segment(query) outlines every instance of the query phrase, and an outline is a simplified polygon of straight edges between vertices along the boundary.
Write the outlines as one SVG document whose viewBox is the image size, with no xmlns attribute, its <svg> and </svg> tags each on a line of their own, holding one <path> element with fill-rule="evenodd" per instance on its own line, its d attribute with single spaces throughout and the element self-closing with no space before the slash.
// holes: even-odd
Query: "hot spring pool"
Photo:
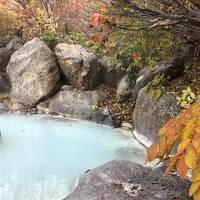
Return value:
<svg viewBox="0 0 200 200">
<path fill-rule="evenodd" d="M 69 193 L 76 178 L 87 170 L 95 167 L 113 159 L 126 159 L 135 161 L 143 164 L 145 155 L 144 149 L 133 139 L 122 134 L 118 131 L 111 128 L 102 126 L 87 122 L 67 121 L 44 118 L 40 116 L 2 115 L 0 117 L 0 130 L 2 134 L 2 138 L 0 141 L 0 200 L 62 200 Z"/>
</svg>

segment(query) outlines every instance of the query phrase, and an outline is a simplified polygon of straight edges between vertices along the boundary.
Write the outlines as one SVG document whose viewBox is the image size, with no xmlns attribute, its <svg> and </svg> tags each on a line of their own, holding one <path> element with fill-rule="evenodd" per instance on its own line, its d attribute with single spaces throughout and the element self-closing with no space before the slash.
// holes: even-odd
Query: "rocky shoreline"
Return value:
<svg viewBox="0 0 200 200">
<path fill-rule="evenodd" d="M 161 97 L 157 100 L 149 96 L 145 91 L 144 87 L 158 75 L 162 73 L 166 77 L 176 77 L 180 72 L 175 70 L 177 64 L 173 60 L 169 62 L 159 63 L 152 68 L 152 74 L 147 67 L 142 68 L 135 80 L 128 80 L 127 73 L 121 71 L 116 68 L 112 58 L 108 57 L 98 58 L 95 54 L 90 52 L 79 45 L 58 44 L 53 52 L 47 45 L 37 38 L 25 43 L 20 38 L 16 37 L 0 50 L 0 113 L 10 113 L 47 114 L 50 116 L 77 118 L 115 127 L 116 122 L 112 114 L 112 109 L 105 103 L 101 103 L 108 100 L 117 107 L 123 104 L 130 105 L 130 109 L 126 108 L 125 113 L 131 121 L 123 121 L 120 126 L 128 128 L 135 127 L 136 131 L 153 142 L 156 140 L 158 131 L 169 119 L 174 117 L 180 112 L 180 108 L 177 106 L 175 97 L 171 94 L 163 92 Z M 160 199 L 167 200 L 174 199 L 187 200 L 187 196 L 188 184 L 183 184 L 177 176 L 169 177 L 162 177 L 163 170 L 159 168 L 155 169 L 146 168 L 137 164 L 127 161 L 111 161 L 111 162 L 89 172 L 80 177 L 79 182 L 73 192 L 64 200 L 127 200 L 131 199 L 142 200 L 155 200 Z M 110 100 L 110 96 L 102 90 L 96 89 L 101 85 L 107 85 L 115 88 L 116 93 L 115 100 L 122 104 L 115 104 L 115 101 Z M 184 68 L 184 57 L 179 57 L 179 69 Z M 124 112 L 119 112 L 121 108 L 113 110 L 119 115 Z"/>
</svg>

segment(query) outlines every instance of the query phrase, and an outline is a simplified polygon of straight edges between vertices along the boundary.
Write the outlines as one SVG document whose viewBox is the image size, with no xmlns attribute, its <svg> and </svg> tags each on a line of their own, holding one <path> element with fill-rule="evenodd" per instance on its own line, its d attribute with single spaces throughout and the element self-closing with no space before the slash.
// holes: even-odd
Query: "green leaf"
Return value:
<svg viewBox="0 0 200 200">
<path fill-rule="evenodd" d="M 178 101 L 181 101 L 181 97 L 176 97 L 177 102 Z"/>
<path fill-rule="evenodd" d="M 191 91 L 190 96 L 194 101 L 196 98 L 196 97 L 194 93 L 192 92 Z"/>
<path fill-rule="evenodd" d="M 188 87 L 186 91 L 189 93 L 193 92 L 192 91 L 190 87 Z"/>
<path fill-rule="evenodd" d="M 182 101 L 180 104 L 181 107 L 186 107 L 188 103 L 187 101 Z"/>
<path fill-rule="evenodd" d="M 159 99 L 161 95 L 161 93 L 162 93 L 160 89 L 156 89 L 154 93 L 154 97 L 157 99 Z"/>
<path fill-rule="evenodd" d="M 153 99 L 155 95 L 155 90 L 151 88 L 149 88 L 148 93 Z"/>
</svg>

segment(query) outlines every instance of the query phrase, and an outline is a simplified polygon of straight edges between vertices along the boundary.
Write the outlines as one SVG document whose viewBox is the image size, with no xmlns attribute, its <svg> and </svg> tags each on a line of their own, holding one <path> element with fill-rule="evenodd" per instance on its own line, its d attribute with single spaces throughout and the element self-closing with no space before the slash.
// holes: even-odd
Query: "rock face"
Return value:
<svg viewBox="0 0 200 200">
<path fill-rule="evenodd" d="M 151 69 L 148 67 L 143 68 L 139 73 L 138 77 L 135 84 L 133 92 L 133 98 L 135 101 L 140 90 L 144 87 L 151 81 L 159 74 L 164 74 L 166 78 L 171 79 L 176 78 L 183 72 L 184 68 L 185 61 L 184 59 L 180 57 L 177 57 L 172 60 L 173 61 L 167 62 L 163 62 L 159 63 Z"/>
<path fill-rule="evenodd" d="M 35 38 L 28 42 L 11 56 L 11 59 L 7 67 L 7 73 L 11 83 L 11 100 L 22 103 L 32 105 L 36 104 L 39 101 L 49 95 L 56 90 L 59 86 L 59 82 L 60 78 L 59 69 L 56 63 L 56 59 L 52 52 L 47 45 L 37 38 Z"/>
<path fill-rule="evenodd" d="M 77 117 L 90 120 L 93 113 L 91 106 L 97 103 L 100 97 L 96 91 L 82 91 L 66 89 L 62 89 L 54 96 L 48 100 L 48 110 L 51 112 L 56 112 L 69 115 L 70 116 Z"/>
<path fill-rule="evenodd" d="M 116 94 L 118 101 L 123 101 L 130 97 L 131 95 L 132 97 L 132 92 L 133 86 L 131 84 L 131 80 L 130 82 L 128 74 L 124 76 L 120 81 L 118 85 Z"/>
<path fill-rule="evenodd" d="M 109 85 L 115 87 L 117 87 L 120 81 L 125 74 L 125 72 L 119 69 L 118 70 L 116 66 L 115 59 L 113 57 L 109 57 L 105 56 L 99 61 L 101 66 L 103 70 L 103 74 L 104 74 L 102 78 L 103 78 L 102 81 L 105 85 Z"/>
<path fill-rule="evenodd" d="M 80 90 L 88 90 L 93 89 L 99 84 L 101 77 L 101 69 L 99 63 L 98 65 L 98 60 L 95 54 L 89 52 L 81 46 L 79 45 L 72 45 L 61 43 L 63 44 L 58 44 L 55 49 L 55 53 L 57 57 L 60 66 L 68 82 L 76 88 Z"/>
<path fill-rule="evenodd" d="M 170 176 L 166 177 L 163 176 L 163 170 L 157 169 L 146 168 L 130 161 L 115 160 L 108 163 L 104 165 L 90 171 L 80 177 L 77 185 L 72 193 L 67 197 L 63 200 L 174 200 L 172 199 L 181 200 L 189 200 L 188 195 L 188 191 L 189 185 L 187 182 L 183 183 L 178 177 L 174 177 Z"/>
<path fill-rule="evenodd" d="M 134 123 L 136 132 L 143 135 L 149 139 L 153 141 L 155 141 L 158 135 L 159 130 L 169 119 L 173 118 L 177 115 L 180 110 L 181 109 L 177 106 L 175 97 L 171 94 L 163 93 L 159 99 L 157 100 L 149 96 L 145 91 L 145 89 L 141 89 L 139 93 L 136 103 L 133 117 L 134 119 Z"/>
<path fill-rule="evenodd" d="M 13 38 L 6 46 L 6 47 L 0 49 L 0 71 L 3 72 L 5 71 L 6 67 L 9 62 L 11 55 L 17 50 L 22 47 L 23 43 L 23 40 L 17 36 Z"/>
</svg>

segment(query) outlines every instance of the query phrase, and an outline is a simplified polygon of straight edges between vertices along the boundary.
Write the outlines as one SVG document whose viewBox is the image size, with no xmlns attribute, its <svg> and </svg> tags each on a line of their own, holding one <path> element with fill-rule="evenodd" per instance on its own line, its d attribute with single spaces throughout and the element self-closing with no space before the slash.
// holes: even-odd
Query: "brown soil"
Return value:
<svg viewBox="0 0 200 200">
<path fill-rule="evenodd" d="M 103 107 L 107 107 L 112 116 L 116 123 L 117 128 L 118 127 L 120 126 L 122 122 L 128 122 L 132 124 L 133 124 L 133 112 L 134 106 L 132 98 L 130 98 L 125 102 L 118 102 L 116 96 L 116 89 L 112 87 L 103 85 L 99 87 L 98 90 L 101 91 L 106 94 L 106 97 L 104 101 L 102 102 L 100 102 L 100 106 Z"/>
</svg>

